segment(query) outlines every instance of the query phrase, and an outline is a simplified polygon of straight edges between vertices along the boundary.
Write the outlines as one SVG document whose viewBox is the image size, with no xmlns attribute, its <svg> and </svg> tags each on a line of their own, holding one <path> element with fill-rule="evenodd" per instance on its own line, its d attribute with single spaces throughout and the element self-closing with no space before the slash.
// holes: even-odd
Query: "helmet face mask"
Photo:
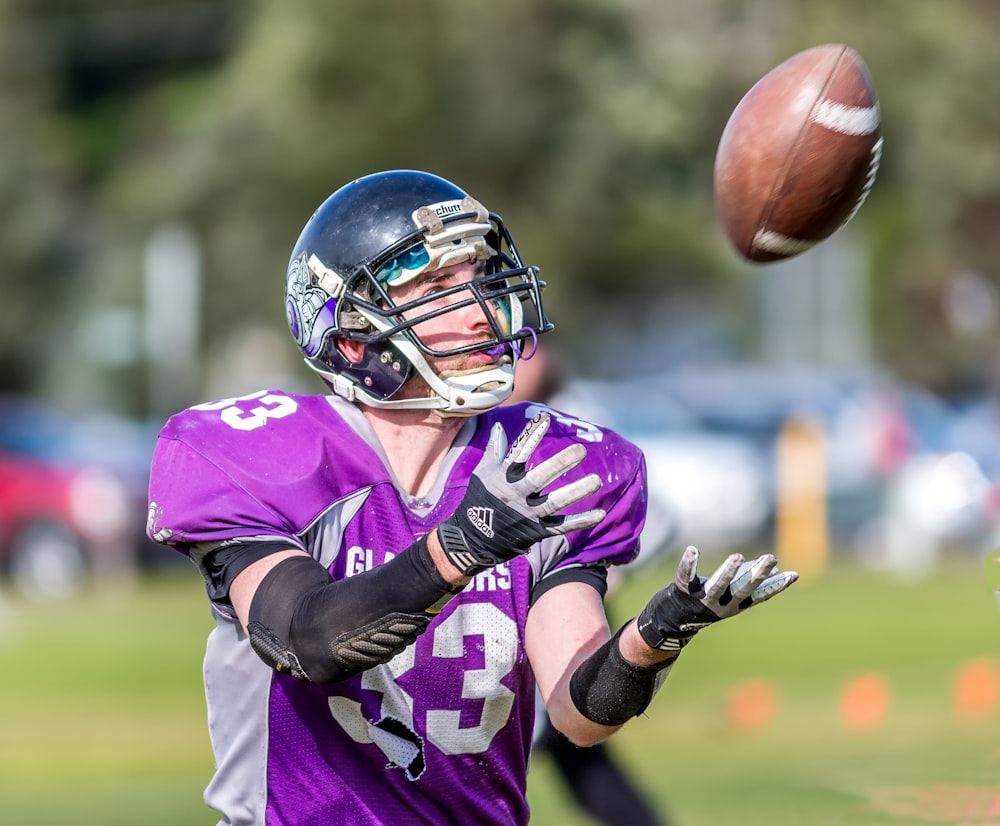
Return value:
<svg viewBox="0 0 1000 826">
<path fill-rule="evenodd" d="M 427 173 L 400 171 L 375 174 L 354 182 L 332 194 L 307 224 L 292 255 L 285 284 L 289 327 L 307 361 L 339 395 L 372 406 L 438 409 L 443 415 L 469 415 L 498 405 L 512 393 L 514 369 L 524 342 L 552 328 L 543 310 L 537 268 L 523 265 L 503 220 L 449 182 Z M 448 348 L 433 347 L 413 328 L 478 303 L 492 332 L 488 338 Z M 484 262 L 472 279 L 399 304 L 394 299 L 404 286 L 420 276 L 461 262 Z M 428 360 L 484 351 L 496 356 L 495 363 L 480 370 L 438 375 Z M 419 373 L 431 394 L 420 398 L 399 397 L 402 386 Z M 365 343 L 364 353 L 356 363 L 347 358 L 337 343 L 343 339 Z"/>
</svg>

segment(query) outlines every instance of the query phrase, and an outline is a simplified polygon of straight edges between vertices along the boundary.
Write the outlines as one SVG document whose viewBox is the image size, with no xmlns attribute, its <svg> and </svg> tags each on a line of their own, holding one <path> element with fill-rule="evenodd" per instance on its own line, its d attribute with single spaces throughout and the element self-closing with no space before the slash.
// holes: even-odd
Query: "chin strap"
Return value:
<svg viewBox="0 0 1000 826">
<path fill-rule="evenodd" d="M 422 397 L 403 399 L 382 399 L 366 392 L 354 382 L 339 374 L 320 369 L 307 359 L 306 363 L 321 375 L 333 392 L 349 401 L 383 409 L 418 409 L 437 410 L 441 416 L 472 416 L 495 408 L 508 399 L 513 391 L 514 364 L 506 364 L 460 376 L 451 376 L 446 379 L 434 376 L 434 382 L 428 382 L 434 394 Z"/>
</svg>

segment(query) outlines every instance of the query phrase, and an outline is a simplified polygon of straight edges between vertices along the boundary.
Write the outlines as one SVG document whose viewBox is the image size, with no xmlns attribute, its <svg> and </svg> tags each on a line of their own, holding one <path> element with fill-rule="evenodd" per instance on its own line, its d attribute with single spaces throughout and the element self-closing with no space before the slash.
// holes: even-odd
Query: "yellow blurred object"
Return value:
<svg viewBox="0 0 1000 826">
<path fill-rule="evenodd" d="M 778 441 L 777 461 L 776 553 L 781 569 L 798 571 L 804 580 L 815 578 L 825 570 L 829 555 L 829 534 L 827 510 L 827 462 L 825 429 L 815 421 L 797 418 L 788 421 L 783 428 Z"/>
</svg>

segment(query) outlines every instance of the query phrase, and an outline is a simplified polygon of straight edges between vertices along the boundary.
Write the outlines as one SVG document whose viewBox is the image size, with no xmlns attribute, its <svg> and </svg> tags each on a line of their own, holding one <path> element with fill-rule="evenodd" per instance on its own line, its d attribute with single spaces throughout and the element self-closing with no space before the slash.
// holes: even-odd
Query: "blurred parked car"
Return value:
<svg viewBox="0 0 1000 826">
<path fill-rule="evenodd" d="M 657 386 L 655 380 L 638 379 L 604 380 L 573 379 L 551 403 L 583 418 L 612 428 L 641 448 L 646 458 L 649 493 L 649 505 L 640 561 L 647 561 L 667 552 L 675 552 L 688 544 L 696 544 L 701 550 L 736 549 L 759 542 L 770 517 L 769 469 L 756 445 L 744 435 L 710 431 L 690 408 Z"/>
<path fill-rule="evenodd" d="M 854 549 L 869 561 L 913 573 L 925 572 L 945 547 L 974 547 L 996 518 L 996 496 L 980 463 L 985 451 L 964 450 L 973 441 L 956 439 L 956 409 L 941 399 L 894 376 L 877 373 L 858 374 L 733 364 L 672 369 L 654 375 L 611 380 L 570 382 L 566 406 L 595 421 L 610 424 L 645 449 L 649 469 L 651 514 L 658 502 L 672 512 L 679 534 L 673 544 L 692 543 L 735 547 L 752 542 L 769 541 L 779 494 L 777 451 L 788 422 L 801 419 L 816 425 L 823 436 L 827 517 L 834 546 Z M 1000 443 L 999 426 L 992 447 Z"/>
<path fill-rule="evenodd" d="M 1000 482 L 1000 398 L 991 395 L 965 401 L 958 409 L 947 435 L 949 443 L 954 449 L 968 453 L 976 458 L 985 474 L 994 482 Z"/>
<path fill-rule="evenodd" d="M 1000 567 L 996 566 L 997 552 L 1000 547 L 1000 399 L 995 395 L 986 395 L 979 398 L 967 400 L 960 407 L 957 418 L 949 434 L 949 442 L 956 448 L 976 458 L 989 484 L 989 511 L 987 515 L 989 526 L 979 541 L 980 552 L 989 559 L 990 579 L 1000 583 Z M 1000 587 L 997 592 L 1000 600 Z"/>
<path fill-rule="evenodd" d="M 5 397 L 0 400 L 0 571 L 18 590 L 32 597 L 65 597 L 77 591 L 91 576 L 118 577 L 132 574 L 144 536 L 146 482 L 151 444 L 142 426 L 103 414 L 76 416 L 30 399 Z"/>
<path fill-rule="evenodd" d="M 881 516 L 871 522 L 859 537 L 857 549 L 865 560 L 874 566 L 890 570 L 907 578 L 917 578 L 930 572 L 944 551 L 951 548 L 977 550 L 991 530 L 994 517 L 993 489 L 976 460 L 968 452 L 922 452 L 908 459 L 889 485 L 886 505 Z"/>
<path fill-rule="evenodd" d="M 804 421 L 820 428 L 825 437 L 827 509 L 832 534 L 841 539 L 850 539 L 858 528 L 881 511 L 886 483 L 910 451 L 910 432 L 898 407 L 879 390 L 856 379 L 810 370 L 795 370 L 743 365 L 720 365 L 708 368 L 682 369 L 667 372 L 654 379 L 657 392 L 686 406 L 703 432 L 737 439 L 756 448 L 767 471 L 767 492 L 773 517 L 777 499 L 777 450 L 784 431 L 791 421 Z"/>
</svg>

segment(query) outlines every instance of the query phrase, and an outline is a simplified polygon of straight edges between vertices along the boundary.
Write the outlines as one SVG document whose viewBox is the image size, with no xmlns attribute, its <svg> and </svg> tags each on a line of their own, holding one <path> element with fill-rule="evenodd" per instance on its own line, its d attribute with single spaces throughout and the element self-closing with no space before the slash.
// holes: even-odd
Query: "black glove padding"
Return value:
<svg viewBox="0 0 1000 826">
<path fill-rule="evenodd" d="M 798 573 L 793 571 L 778 572 L 776 557 L 767 553 L 747 563 L 740 553 L 731 554 L 708 580 L 697 575 L 698 549 L 689 545 L 682 555 L 674 583 L 656 593 L 638 616 L 638 630 L 645 642 L 653 648 L 666 651 L 678 651 L 701 629 L 721 619 L 736 615 L 780 593 L 798 579 Z"/>
<path fill-rule="evenodd" d="M 450 561 L 466 575 L 471 575 L 524 552 L 541 539 L 593 526 L 605 517 L 605 510 L 595 509 L 576 514 L 560 515 L 560 511 L 599 490 L 602 482 L 597 474 L 590 474 L 542 495 L 542 490 L 582 462 L 586 456 L 586 448 L 580 443 L 572 444 L 529 470 L 526 465 L 550 426 L 549 413 L 540 413 L 531 420 L 508 450 L 505 432 L 500 424 L 494 425 L 485 453 L 471 476 L 465 496 L 453 516 L 438 526 L 438 533 L 442 546 Z"/>
</svg>

